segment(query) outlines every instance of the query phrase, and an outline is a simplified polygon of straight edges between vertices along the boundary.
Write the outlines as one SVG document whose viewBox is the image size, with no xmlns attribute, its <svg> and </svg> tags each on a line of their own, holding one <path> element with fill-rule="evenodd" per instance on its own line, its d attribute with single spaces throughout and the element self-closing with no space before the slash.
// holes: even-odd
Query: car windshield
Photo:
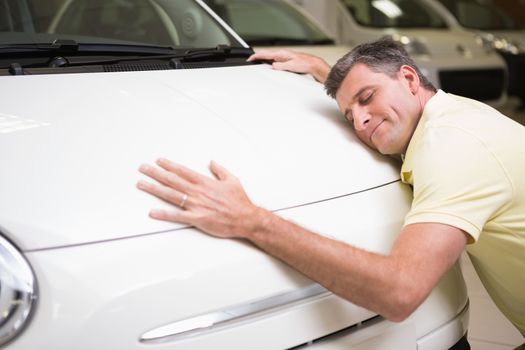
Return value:
<svg viewBox="0 0 525 350">
<path fill-rule="evenodd" d="M 79 44 L 105 44 L 120 45 L 131 44 L 169 47 L 174 48 L 205 48 L 226 45 L 233 47 L 243 47 L 242 43 L 231 33 L 216 22 L 196 0 L 0 0 L 0 44 L 38 44 L 69 40 Z"/>
<path fill-rule="evenodd" d="M 509 30 L 524 29 L 503 10 L 490 1 L 484 0 L 439 0 L 456 18 L 460 24 L 464 27 L 472 29 L 489 30 Z"/>
<path fill-rule="evenodd" d="M 204 0 L 208 5 L 220 16 L 250 45 L 277 45 L 332 44 L 333 42 L 323 31 L 319 26 L 298 10 L 284 1 L 274 0 Z"/>
<path fill-rule="evenodd" d="M 446 28 L 446 24 L 439 14 L 428 6 L 427 6 L 419 0 L 343 0 L 344 4 L 357 23 L 364 26 L 382 28 L 392 27 L 399 28 Z"/>
</svg>

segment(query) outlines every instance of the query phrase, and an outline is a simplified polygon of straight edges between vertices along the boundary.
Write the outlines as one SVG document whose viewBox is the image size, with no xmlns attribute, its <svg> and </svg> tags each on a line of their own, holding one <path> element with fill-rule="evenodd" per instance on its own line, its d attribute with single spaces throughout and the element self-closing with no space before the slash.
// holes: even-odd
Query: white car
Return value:
<svg viewBox="0 0 525 350">
<path fill-rule="evenodd" d="M 207 4 L 241 36 L 243 40 L 256 51 L 263 48 L 285 48 L 308 53 L 322 57 L 331 65 L 335 64 L 337 60 L 350 51 L 352 47 L 344 44 L 336 45 L 330 34 L 309 14 L 303 8 L 283 0 L 204 0 Z"/>
<path fill-rule="evenodd" d="M 425 0 L 327 0 L 320 2 L 316 0 L 295 0 L 296 3 L 301 4 L 321 22 L 336 37 L 338 42 L 352 45 L 373 40 L 388 36 L 402 43 L 425 75 L 435 86 L 448 92 L 480 100 L 495 106 L 501 105 L 506 101 L 507 73 L 505 62 L 493 50 L 480 47 L 470 33 L 457 28 L 450 28 L 440 14 Z"/>
<path fill-rule="evenodd" d="M 213 238 L 189 226 L 151 220 L 147 212 L 167 204 L 136 189 L 139 166 L 163 156 L 205 173 L 212 158 L 239 176 L 251 198 L 258 204 L 311 229 L 377 253 L 388 253 L 411 203 L 410 189 L 399 181 L 399 164 L 362 146 L 320 84 L 295 74 L 272 70 L 269 65 L 244 62 L 253 50 L 200 1 L 164 0 L 69 0 L 55 9 L 38 1 L 11 1 L 0 35 L 0 232 L 0 347 L 7 350 L 49 350 L 306 349 L 465 349 L 469 306 L 464 282 L 458 265 L 448 272 L 426 300 L 405 322 L 391 323 L 372 312 L 341 299 L 284 264 L 243 241 Z M 172 29 L 180 45 L 152 34 L 153 23 Z M 78 31 L 65 27 L 55 16 L 70 19 Z M 135 37 L 118 29 L 136 26 Z"/>
<path fill-rule="evenodd" d="M 508 66 L 509 78 L 508 94 L 520 98 L 522 102 L 522 108 L 525 103 L 525 28 L 517 23 L 510 15 L 491 1 L 481 0 L 434 0 L 436 10 L 441 12 L 443 17 L 451 27 L 456 27 L 475 33 L 478 41 L 480 45 L 495 49 L 504 59 Z"/>
</svg>

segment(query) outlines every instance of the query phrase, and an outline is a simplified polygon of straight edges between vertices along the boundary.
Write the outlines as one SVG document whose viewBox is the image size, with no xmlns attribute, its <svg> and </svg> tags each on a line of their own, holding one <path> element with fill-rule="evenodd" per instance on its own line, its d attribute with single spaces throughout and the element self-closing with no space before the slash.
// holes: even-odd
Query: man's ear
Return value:
<svg viewBox="0 0 525 350">
<path fill-rule="evenodd" d="M 404 65 L 400 67 L 400 73 L 402 77 L 406 82 L 411 93 L 415 95 L 419 89 L 420 85 L 420 80 L 418 75 L 416 71 L 413 67 L 406 65 Z"/>
</svg>

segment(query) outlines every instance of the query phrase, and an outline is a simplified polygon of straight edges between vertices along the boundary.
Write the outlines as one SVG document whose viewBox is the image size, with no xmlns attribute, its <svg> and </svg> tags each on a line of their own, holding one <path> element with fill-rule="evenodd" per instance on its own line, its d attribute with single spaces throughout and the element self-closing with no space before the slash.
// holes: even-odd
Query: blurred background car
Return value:
<svg viewBox="0 0 525 350">
<path fill-rule="evenodd" d="M 201 11 L 200 7 L 196 7 L 193 0 L 183 0 L 177 1 L 165 0 L 61 0 L 57 11 L 52 16 L 52 20 L 46 30 L 51 36 L 58 33 L 67 37 L 72 35 L 93 38 L 97 41 L 108 39 L 112 42 L 119 41 L 140 43 L 177 48 L 210 47 L 217 45 L 233 45 L 239 47 L 242 40 L 229 28 L 222 28 L 220 24 L 211 19 L 216 16 Z"/>
<path fill-rule="evenodd" d="M 360 350 L 378 349 L 381 344 L 400 349 L 465 348 L 469 306 L 464 281 L 457 265 L 447 273 L 416 313 L 402 323 L 391 323 L 372 312 L 342 300 L 296 271 L 244 241 L 216 239 L 188 226 L 152 220 L 147 216 L 151 208 L 170 208 L 165 203 L 136 189 L 139 165 L 163 156 L 207 174 L 209 161 L 215 159 L 240 177 L 253 202 L 313 230 L 380 254 L 388 253 L 410 206 L 410 189 L 399 181 L 399 165 L 394 159 L 376 154 L 360 143 L 339 112 L 335 102 L 324 95 L 322 85 L 295 74 L 272 70 L 269 65 L 245 62 L 253 50 L 200 0 L 76 0 L 56 1 L 2 0 L 2 29 L 0 37 L 0 164 L 0 347 L 9 350 L 261 349 L 348 347 Z"/>
<path fill-rule="evenodd" d="M 284 0 L 204 0 L 208 5 L 224 20 L 255 50 L 263 48 L 287 48 L 316 55 L 322 57 L 332 66 L 340 58 L 352 49 L 349 45 L 336 45 L 334 40 L 328 32 L 309 14 L 303 9 Z"/>
<path fill-rule="evenodd" d="M 426 76 L 435 86 L 448 92 L 480 100 L 499 107 L 506 101 L 507 79 L 507 71 L 505 63 L 492 49 L 479 46 L 471 34 L 458 28 L 451 28 L 438 12 L 424 0 L 328 0 L 320 2 L 313 0 L 296 0 L 292 2 L 302 6 L 316 17 L 335 37 L 337 42 L 352 45 L 388 36 L 402 43 Z"/>
<path fill-rule="evenodd" d="M 434 0 L 443 6 L 436 5 L 436 10 L 443 12 L 443 16 L 451 27 L 460 27 L 464 29 L 475 33 L 479 44 L 482 46 L 495 49 L 504 59 L 508 66 L 509 76 L 508 95 L 518 97 L 522 103 L 518 108 L 525 109 L 525 28 L 512 18 L 507 12 L 492 1 L 488 0 Z M 449 11 L 444 11 L 443 7 L 444 6 Z"/>
</svg>

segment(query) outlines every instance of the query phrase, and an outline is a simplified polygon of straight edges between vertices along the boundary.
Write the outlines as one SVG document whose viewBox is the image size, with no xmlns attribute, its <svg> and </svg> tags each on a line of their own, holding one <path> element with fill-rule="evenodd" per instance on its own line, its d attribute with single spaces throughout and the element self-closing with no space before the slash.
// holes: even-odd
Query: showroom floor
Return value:
<svg viewBox="0 0 525 350">
<path fill-rule="evenodd" d="M 490 298 L 480 281 L 469 259 L 465 254 L 461 259 L 464 277 L 467 284 L 470 302 L 470 315 L 469 340 L 472 350 L 504 350 L 525 349 L 525 339 L 520 333 L 501 313 L 496 307 Z M 518 100 L 510 99 L 507 104 L 500 109 L 503 113 L 524 125 L 525 125 L 525 110 L 516 111 Z"/>
</svg>

